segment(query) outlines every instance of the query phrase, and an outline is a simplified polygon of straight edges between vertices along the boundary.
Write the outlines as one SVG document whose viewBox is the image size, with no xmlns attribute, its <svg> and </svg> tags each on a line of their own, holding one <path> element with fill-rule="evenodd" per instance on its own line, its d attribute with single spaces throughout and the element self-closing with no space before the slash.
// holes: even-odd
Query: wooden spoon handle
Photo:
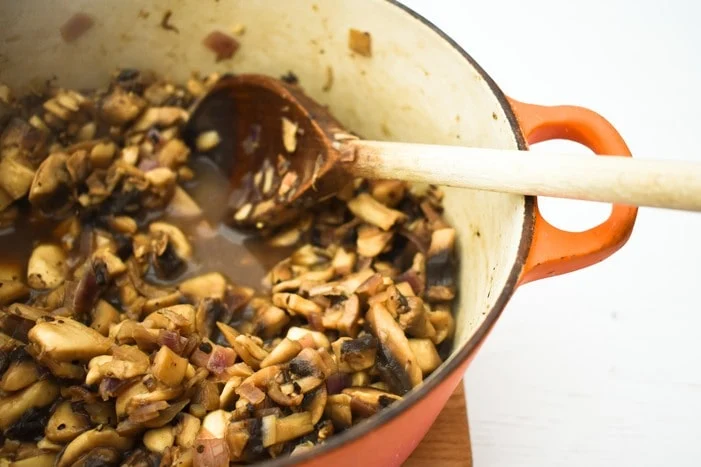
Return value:
<svg viewBox="0 0 701 467">
<path fill-rule="evenodd" d="M 585 200 L 696 211 L 701 211 L 701 163 L 636 159 L 621 156 L 593 157 L 575 157 L 545 153 L 465 147 L 355 140 L 344 143 L 341 150 L 349 170 L 355 175 L 370 178 L 402 179 L 408 181 L 520 194 Z"/>
</svg>

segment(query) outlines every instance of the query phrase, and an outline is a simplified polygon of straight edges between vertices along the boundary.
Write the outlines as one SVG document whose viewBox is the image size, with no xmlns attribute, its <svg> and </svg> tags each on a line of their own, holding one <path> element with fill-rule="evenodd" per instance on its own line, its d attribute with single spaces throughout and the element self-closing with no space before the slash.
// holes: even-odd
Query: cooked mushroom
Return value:
<svg viewBox="0 0 701 467">
<path fill-rule="evenodd" d="M 0 398 L 0 429 L 6 429 L 19 420 L 22 415 L 31 409 L 44 407 L 54 402 L 59 393 L 59 387 L 53 382 L 49 380 L 40 380 L 18 392 Z"/>
<path fill-rule="evenodd" d="M 436 331 L 436 335 L 433 338 L 435 345 L 439 344 L 454 334 L 455 323 L 449 307 L 444 308 L 446 309 L 435 309 L 437 310 L 427 312 L 429 320 Z"/>
<path fill-rule="evenodd" d="M 366 334 L 355 339 L 344 337 L 334 342 L 332 345 L 338 364 L 340 372 L 351 373 L 368 369 L 374 366 L 377 352 L 377 339 L 370 335 Z"/>
<path fill-rule="evenodd" d="M 184 295 L 197 299 L 212 298 L 223 299 L 226 290 L 227 282 L 225 277 L 219 273 L 213 272 L 185 280 L 180 284 L 178 288 Z"/>
<path fill-rule="evenodd" d="M 146 107 L 146 102 L 141 97 L 134 93 L 128 92 L 119 87 L 116 87 L 102 102 L 100 110 L 102 118 L 107 122 L 112 125 L 120 126 L 137 118 Z"/>
<path fill-rule="evenodd" d="M 13 467 L 53 467 L 55 462 L 56 454 L 48 453 L 50 454 L 39 454 L 35 456 L 25 458 L 20 460 L 16 460 L 8 464 Z"/>
<path fill-rule="evenodd" d="M 69 442 L 76 438 L 77 436 L 90 428 L 90 422 L 87 416 L 79 412 L 74 411 L 71 403 L 67 401 L 60 403 L 55 409 L 45 429 L 45 436 L 51 441 L 64 444 Z"/>
<path fill-rule="evenodd" d="M 189 260 L 192 256 L 192 248 L 184 233 L 179 229 L 173 225 L 163 222 L 155 222 L 150 224 L 149 231 L 152 234 L 160 234 L 165 235 L 168 239 L 168 244 L 172 246 L 176 254 L 183 260 Z"/>
<path fill-rule="evenodd" d="M 188 361 L 174 353 L 170 348 L 164 346 L 159 349 L 154 358 L 152 368 L 152 374 L 159 380 L 165 384 L 171 386 L 176 386 L 180 384 L 185 377 Z"/>
<path fill-rule="evenodd" d="M 371 307 L 366 316 L 374 335 L 378 338 L 381 346 L 380 356 L 386 359 L 383 374 L 392 388 L 402 395 L 422 382 L 422 373 L 404 333 L 384 306 L 380 304 L 376 304 Z"/>
<path fill-rule="evenodd" d="M 444 228 L 433 231 L 426 262 L 427 297 L 432 300 L 451 300 L 455 297 L 454 269 L 455 257 L 454 259 L 455 229 L 451 228 Z"/>
<path fill-rule="evenodd" d="M 94 449 L 102 447 L 115 449 L 119 452 L 124 452 L 131 448 L 133 441 L 129 438 L 120 436 L 114 429 L 107 427 L 103 427 L 87 431 L 81 434 L 68 444 L 65 449 L 56 461 L 56 467 L 67 467 L 71 466 L 82 456 Z"/>
<path fill-rule="evenodd" d="M 30 287 L 37 289 L 49 289 L 57 287 L 65 281 L 68 270 L 67 257 L 63 250 L 58 246 L 50 244 L 41 244 L 34 249 L 28 263 L 27 272 L 27 280 Z"/>
<path fill-rule="evenodd" d="M 178 446 L 185 448 L 189 448 L 193 446 L 198 432 L 199 432 L 201 423 L 198 418 L 186 413 L 182 413 L 180 422 L 179 422 L 175 429 L 175 441 Z"/>
<path fill-rule="evenodd" d="M 409 339 L 409 344 L 417 360 L 417 362 L 425 377 L 441 365 L 442 361 L 432 340 L 428 339 Z"/>
<path fill-rule="evenodd" d="M 36 382 L 40 376 L 38 367 L 32 360 L 20 360 L 18 361 L 12 362 L 0 380 L 0 389 L 6 392 L 14 392 L 25 388 Z"/>
<path fill-rule="evenodd" d="M 276 365 L 287 362 L 293 358 L 302 350 L 302 346 L 296 341 L 286 338 L 285 338 L 264 358 L 260 364 L 261 369 L 272 365 Z"/>
<path fill-rule="evenodd" d="M 68 157 L 65 153 L 53 153 L 42 162 L 32 180 L 28 198 L 31 204 L 45 211 L 52 212 L 60 211 L 71 204 L 73 181 L 71 176 L 67 169 L 66 164 Z"/>
<path fill-rule="evenodd" d="M 173 445 L 175 441 L 175 438 L 173 432 L 173 428 L 169 426 L 158 428 L 146 431 L 143 436 L 143 442 L 146 448 L 153 452 L 162 455 L 166 449 Z"/>
<path fill-rule="evenodd" d="M 343 394 L 351 396 L 350 404 L 351 410 L 353 414 L 364 418 L 371 416 L 383 408 L 387 407 L 393 403 L 402 399 L 401 397 L 391 393 L 373 388 L 367 387 L 359 388 L 355 387 L 344 389 Z"/>
<path fill-rule="evenodd" d="M 400 223 L 406 220 L 406 215 L 393 209 L 389 208 L 376 200 L 367 193 L 362 193 L 348 202 L 348 207 L 351 211 L 355 215 L 364 221 L 380 228 L 385 231 L 389 230 L 395 223 Z"/>
<path fill-rule="evenodd" d="M 236 339 L 232 345 L 238 356 L 247 364 L 255 369 L 259 368 L 262 361 L 268 356 L 268 352 L 257 342 L 252 337 L 244 335 L 240 335 L 235 338 Z"/>
<path fill-rule="evenodd" d="M 39 322 L 29 331 L 28 336 L 30 342 L 38 348 L 40 358 L 44 355 L 58 362 L 70 362 L 74 360 L 86 361 L 96 356 L 105 354 L 111 346 L 110 341 L 96 331 L 68 317 Z"/>
<path fill-rule="evenodd" d="M 393 237 L 393 233 L 384 231 L 376 227 L 364 225 L 358 228 L 357 249 L 359 255 L 366 257 L 373 258 L 381 254 L 388 246 Z"/>
</svg>

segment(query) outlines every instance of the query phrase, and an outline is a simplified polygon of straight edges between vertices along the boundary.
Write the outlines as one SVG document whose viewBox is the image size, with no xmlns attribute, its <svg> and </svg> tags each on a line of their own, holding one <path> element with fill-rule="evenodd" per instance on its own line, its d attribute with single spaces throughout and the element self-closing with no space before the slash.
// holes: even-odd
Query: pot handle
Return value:
<svg viewBox="0 0 701 467">
<path fill-rule="evenodd" d="M 519 281 L 520 284 L 577 270 L 598 263 L 611 255 L 623 246 L 629 238 L 634 225 L 637 213 L 637 207 L 633 206 L 614 204 L 609 218 L 600 225 L 582 232 L 568 232 L 555 227 L 546 221 L 539 212 L 536 199 L 533 241 Z M 571 140 L 587 146 L 598 155 L 616 155 L 631 156 L 630 150 L 617 130 L 603 117 L 597 113 L 585 108 L 573 106 L 543 106 L 525 103 L 509 98 L 510 104 L 516 116 L 528 144 L 555 139 Z"/>
</svg>

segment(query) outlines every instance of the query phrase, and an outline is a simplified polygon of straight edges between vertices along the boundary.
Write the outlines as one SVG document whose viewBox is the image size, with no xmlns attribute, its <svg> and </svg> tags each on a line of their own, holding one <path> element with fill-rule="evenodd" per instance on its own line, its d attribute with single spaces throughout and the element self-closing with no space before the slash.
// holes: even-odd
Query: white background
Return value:
<svg viewBox="0 0 701 467">
<path fill-rule="evenodd" d="M 701 215 L 641 208 L 633 235 L 624 248 L 608 260 L 586 270 L 524 286 L 517 293 L 467 373 L 466 384 L 475 466 L 701 466 L 701 278 Z M 701 8 L 689 0 L 652 1 L 644 0 L 408 0 L 404 2 L 436 24 L 468 51 L 507 94 L 524 101 L 542 104 L 575 104 L 590 107 L 607 117 L 621 132 L 635 156 L 701 161 L 699 142 L 701 130 Z M 560 227 L 584 229 L 607 217 L 606 205 L 546 199 L 541 204 L 547 218 Z M 585 151 L 571 144 L 549 143 L 531 148 L 537 151 Z"/>
</svg>

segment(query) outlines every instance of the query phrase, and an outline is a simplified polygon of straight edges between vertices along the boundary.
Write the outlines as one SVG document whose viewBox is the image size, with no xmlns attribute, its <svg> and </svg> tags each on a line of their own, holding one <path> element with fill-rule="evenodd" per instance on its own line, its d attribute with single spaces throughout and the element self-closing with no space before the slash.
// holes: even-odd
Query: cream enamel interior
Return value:
<svg viewBox="0 0 701 467">
<path fill-rule="evenodd" d="M 178 80 L 185 80 L 191 71 L 254 72 L 278 76 L 290 70 L 299 76 L 302 86 L 311 96 L 328 105 L 341 122 L 366 138 L 499 148 L 517 148 L 515 135 L 496 96 L 475 68 L 439 34 L 397 6 L 384 0 L 284 0 L 155 0 L 147 3 L 134 0 L 26 0 L 0 2 L 0 80 L 16 88 L 55 77 L 59 85 L 81 88 L 104 84 L 116 67 L 149 68 Z M 445 189 L 445 204 L 449 220 L 459 231 L 460 285 L 457 307 L 456 348 L 467 341 L 496 302 L 516 261 L 524 220 L 524 197 L 458 189 Z M 237 23 L 246 26 L 241 48 L 232 60 L 215 63 L 213 54 L 202 46 L 202 39 L 215 28 L 229 34 Z M 59 36 L 59 27 L 76 12 L 85 12 L 95 17 L 95 26 L 75 42 L 67 45 Z M 347 43 L 348 28 L 364 29 L 372 34 L 372 58 L 351 54 Z M 171 23 L 179 29 L 178 34 L 158 26 L 165 11 L 172 10 Z M 333 70 L 334 81 L 330 92 L 322 92 L 328 66 Z"/>
</svg>

